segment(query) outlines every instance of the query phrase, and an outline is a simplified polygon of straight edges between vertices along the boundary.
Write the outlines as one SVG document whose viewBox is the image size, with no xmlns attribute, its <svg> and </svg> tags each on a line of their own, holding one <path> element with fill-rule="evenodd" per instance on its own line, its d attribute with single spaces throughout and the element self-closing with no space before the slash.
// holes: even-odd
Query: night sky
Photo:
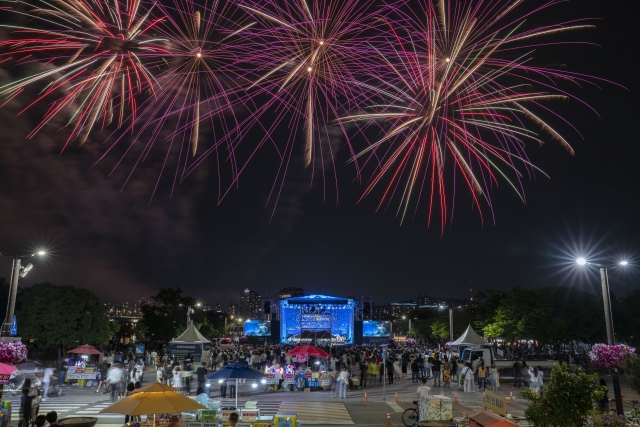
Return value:
<svg viewBox="0 0 640 427">
<path fill-rule="evenodd" d="M 426 205 L 401 225 L 394 208 L 375 213 L 380 191 L 356 204 L 366 184 L 355 181 L 353 168 L 344 165 L 349 154 L 341 149 L 336 164 L 339 183 L 338 202 L 332 180 L 325 187 L 301 167 L 303 144 L 299 144 L 276 209 L 269 195 L 279 165 L 276 156 L 265 146 L 220 206 L 215 158 L 210 158 L 171 193 L 171 185 L 164 181 L 149 204 L 157 173 L 157 159 L 138 169 L 127 186 L 122 187 L 132 163 L 128 163 L 109 176 L 115 157 L 92 166 L 104 151 L 103 134 L 94 133 L 86 145 L 58 154 L 67 136 L 60 119 L 30 140 L 25 139 L 38 117 L 14 116 L 29 99 L 25 98 L 0 109 L 2 136 L 0 146 L 0 251 L 27 251 L 42 247 L 51 251 L 21 282 L 21 286 L 44 281 L 83 287 L 96 291 L 105 301 L 119 301 L 152 295 L 162 287 L 178 287 L 209 304 L 236 301 L 245 287 L 273 295 L 283 286 L 300 286 L 307 292 L 343 296 L 370 293 L 377 304 L 414 298 L 419 294 L 447 297 L 468 297 L 470 282 L 474 290 L 560 284 L 597 289 L 598 275 L 576 273 L 570 258 L 582 255 L 612 263 L 624 257 L 636 263 L 625 270 L 611 273 L 611 290 L 620 297 L 640 284 L 640 167 L 640 148 L 636 131 L 640 117 L 637 97 L 640 92 L 637 23 L 626 3 L 579 0 L 559 6 L 536 19 L 546 23 L 583 17 L 598 18 L 597 27 L 566 38 L 589 41 L 601 45 L 548 48 L 538 57 L 541 62 L 566 63 L 569 69 L 615 81 L 629 90 L 609 84 L 573 91 L 600 112 L 600 118 L 573 100 L 556 108 L 578 128 L 585 139 L 565 127 L 562 132 L 577 152 L 573 158 L 549 138 L 542 148 L 531 144 L 528 152 L 533 162 L 551 177 L 538 176 L 525 182 L 526 206 L 504 182 L 492 192 L 494 220 L 486 209 L 483 224 L 467 193 L 460 191 L 453 220 L 443 232 L 437 223 L 428 228 Z M 10 277 L 11 260 L 0 260 L 0 276 Z M 9 81 L 7 70 L 0 68 L 0 85 Z"/>
</svg>

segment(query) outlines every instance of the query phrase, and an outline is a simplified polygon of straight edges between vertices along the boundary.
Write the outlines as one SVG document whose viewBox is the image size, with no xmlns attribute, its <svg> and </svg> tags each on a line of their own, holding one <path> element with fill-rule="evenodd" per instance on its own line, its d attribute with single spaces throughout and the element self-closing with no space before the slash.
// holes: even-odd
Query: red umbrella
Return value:
<svg viewBox="0 0 640 427">
<path fill-rule="evenodd" d="M 69 351 L 69 353 L 83 354 L 94 355 L 99 355 L 103 353 L 88 344 L 86 344 Z"/>
<path fill-rule="evenodd" d="M 329 358 L 331 356 L 321 349 L 317 347 L 310 345 L 302 345 L 295 348 L 286 353 L 289 355 L 306 354 L 312 356 L 325 358 Z"/>
</svg>

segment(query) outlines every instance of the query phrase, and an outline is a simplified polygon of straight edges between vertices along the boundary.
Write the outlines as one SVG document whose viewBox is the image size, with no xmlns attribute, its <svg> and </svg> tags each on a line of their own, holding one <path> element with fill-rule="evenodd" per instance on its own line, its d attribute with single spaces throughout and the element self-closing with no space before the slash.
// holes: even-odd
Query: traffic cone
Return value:
<svg viewBox="0 0 640 427">
<path fill-rule="evenodd" d="M 512 402 L 514 401 L 513 392 L 510 392 L 510 401 Z"/>
<path fill-rule="evenodd" d="M 387 412 L 387 426 L 391 426 L 392 425 L 391 423 L 390 412 Z"/>
<path fill-rule="evenodd" d="M 367 403 L 368 401 L 367 394 L 365 391 L 364 396 L 364 403 Z"/>
<path fill-rule="evenodd" d="M 454 393 L 454 397 L 453 401 L 454 403 L 458 403 L 458 398 L 457 393 Z"/>
<path fill-rule="evenodd" d="M 399 400 L 398 398 L 398 394 L 396 391 L 395 396 L 395 401 L 397 404 Z"/>
</svg>

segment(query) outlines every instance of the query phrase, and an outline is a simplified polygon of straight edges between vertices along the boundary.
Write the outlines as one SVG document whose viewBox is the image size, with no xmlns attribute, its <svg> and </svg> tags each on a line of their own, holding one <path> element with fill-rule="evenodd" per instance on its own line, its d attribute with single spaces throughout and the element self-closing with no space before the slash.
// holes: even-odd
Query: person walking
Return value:
<svg viewBox="0 0 640 427">
<path fill-rule="evenodd" d="M 193 366 L 190 362 L 189 364 L 185 364 L 184 369 L 182 372 L 182 376 L 185 394 L 188 396 L 190 395 L 191 385 L 191 381 L 193 374 L 192 366 L 193 368 Z"/>
<path fill-rule="evenodd" d="M 43 401 L 46 401 L 48 398 L 48 394 L 52 377 L 54 374 L 54 372 L 51 366 L 47 366 L 44 371 L 43 374 L 43 380 L 42 378 L 44 390 L 43 395 Z"/>
<path fill-rule="evenodd" d="M 32 404 L 35 396 L 30 396 L 30 392 L 29 387 L 22 388 L 22 393 L 20 405 L 20 409 L 18 427 L 29 427 L 31 422 L 32 408 Z"/>
<path fill-rule="evenodd" d="M 111 402 L 115 403 L 117 399 L 117 395 L 120 383 L 123 379 L 123 370 L 119 367 L 117 365 L 113 365 L 108 372 L 107 377 L 107 382 L 111 391 Z"/>
<path fill-rule="evenodd" d="M 196 371 L 197 381 L 198 387 L 205 391 L 205 384 L 206 380 L 205 378 L 208 372 L 206 368 L 206 363 L 202 361 L 201 365 Z"/>
<path fill-rule="evenodd" d="M 608 389 L 607 385 L 604 379 L 600 379 L 599 381 L 599 385 L 604 388 L 604 394 L 603 396 L 600 400 L 598 404 L 598 410 L 606 414 L 609 412 L 610 408 L 609 406 Z"/>
<path fill-rule="evenodd" d="M 536 392 L 538 391 L 538 372 L 537 368 L 531 367 L 529 367 L 528 374 L 530 377 L 529 387 L 531 391 Z"/>
<path fill-rule="evenodd" d="M 495 367 L 496 366 L 490 366 L 488 369 L 488 374 L 487 378 L 491 386 L 492 391 L 496 391 L 497 389 L 497 371 Z"/>
<path fill-rule="evenodd" d="M 400 361 L 396 359 L 393 363 L 394 379 L 395 384 L 400 384 L 400 378 L 402 371 L 400 365 Z"/>
<path fill-rule="evenodd" d="M 225 380 L 222 380 L 219 382 L 220 386 L 220 397 L 222 398 L 226 398 L 227 390 L 227 384 Z"/>
</svg>

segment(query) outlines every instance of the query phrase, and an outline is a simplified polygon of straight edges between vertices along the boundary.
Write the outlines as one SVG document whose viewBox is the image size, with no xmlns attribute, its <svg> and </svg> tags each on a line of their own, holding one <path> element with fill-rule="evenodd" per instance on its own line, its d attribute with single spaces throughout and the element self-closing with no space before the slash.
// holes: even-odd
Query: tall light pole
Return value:
<svg viewBox="0 0 640 427">
<path fill-rule="evenodd" d="M 615 338 L 611 308 L 610 293 L 607 268 L 597 264 L 593 264 L 599 267 L 603 299 L 608 345 L 612 346 L 615 345 Z M 614 394 L 616 406 L 616 413 L 619 415 L 623 415 L 623 409 L 622 398 L 619 375 L 618 368 L 612 368 L 611 372 L 614 389 Z M 577 258 L 576 263 L 580 266 L 584 266 L 590 264 L 585 258 Z M 628 265 L 628 261 L 620 261 L 617 265 L 623 267 Z"/>
<path fill-rule="evenodd" d="M 0 256 L 13 258 L 13 264 L 10 285 L 9 296 L 5 320 L 2 326 L 1 336 L 6 337 L 10 337 L 10 330 L 14 315 L 18 286 L 19 277 L 24 277 L 28 271 L 32 268 L 32 264 L 28 264 L 26 270 L 21 272 L 22 269 L 21 264 L 21 258 L 32 258 L 36 256 L 45 256 L 46 252 L 42 250 L 35 253 L 26 255 L 18 253 L 8 254 L 0 251 Z"/>
</svg>

